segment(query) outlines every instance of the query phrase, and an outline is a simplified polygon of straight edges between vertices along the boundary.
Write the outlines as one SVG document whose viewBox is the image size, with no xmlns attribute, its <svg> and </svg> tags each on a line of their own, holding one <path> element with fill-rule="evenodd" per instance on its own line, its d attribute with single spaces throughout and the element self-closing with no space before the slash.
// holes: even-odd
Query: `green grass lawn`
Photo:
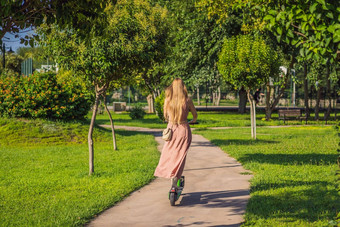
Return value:
<svg viewBox="0 0 340 227">
<path fill-rule="evenodd" d="M 243 114 L 239 114 L 236 112 L 204 112 L 200 111 L 198 114 L 198 120 L 199 124 L 190 126 L 196 128 L 219 127 L 246 127 L 250 126 L 250 113 Z M 167 125 L 161 121 L 155 114 L 146 114 L 144 119 L 138 120 L 131 120 L 127 112 L 118 112 L 116 113 L 112 113 L 112 117 L 115 125 L 122 125 L 143 127 L 152 128 L 163 128 Z M 258 111 L 256 116 L 258 117 L 256 122 L 257 126 L 271 126 L 284 125 L 284 122 L 282 120 L 278 120 L 278 113 L 273 113 L 271 121 L 265 121 L 265 113 L 261 111 Z M 109 118 L 106 112 L 102 114 L 98 114 L 96 118 L 97 124 L 110 124 Z M 309 120 L 307 125 L 322 125 L 326 122 L 322 120 L 318 121 L 313 120 Z M 296 125 L 303 125 L 306 123 L 303 121 L 290 120 L 285 124 Z M 327 124 L 336 124 L 336 121 L 334 121 L 334 115 L 332 115 L 332 120 L 328 121 Z M 187 118 L 192 119 L 191 112 Z M 87 118 L 91 118 L 91 113 L 89 113 Z M 340 114 L 338 114 L 338 120 L 340 120 Z M 323 119 L 323 115 L 321 115 L 321 119 Z M 310 116 L 314 118 L 314 115 Z"/>
<path fill-rule="evenodd" d="M 153 136 L 147 134 L 117 130 L 117 137 L 118 151 L 113 151 L 110 130 L 95 128 L 94 134 L 95 162 L 95 174 L 88 177 L 88 154 L 87 139 L 88 125 L 79 123 L 61 123 L 37 120 L 33 121 L 21 120 L 11 120 L 1 119 L 0 124 L 0 163 L 1 167 L 0 176 L 0 226 L 76 226 L 83 225 L 97 214 L 121 200 L 130 193 L 148 183 L 153 179 L 153 172 L 158 162 L 159 156 Z"/>
<path fill-rule="evenodd" d="M 248 204 L 245 217 L 245 226 L 253 225 L 258 226 L 335 226 L 334 221 L 338 212 L 340 212 L 340 198 L 338 177 L 335 172 L 339 169 L 336 163 L 338 157 L 337 150 L 338 137 L 333 127 L 311 126 L 307 127 L 273 128 L 257 128 L 257 140 L 250 140 L 250 129 L 239 128 L 220 130 L 199 130 L 194 132 L 202 135 L 221 148 L 227 153 L 238 160 L 247 169 L 251 170 L 254 176 L 251 182 L 251 197 Z"/>
</svg>

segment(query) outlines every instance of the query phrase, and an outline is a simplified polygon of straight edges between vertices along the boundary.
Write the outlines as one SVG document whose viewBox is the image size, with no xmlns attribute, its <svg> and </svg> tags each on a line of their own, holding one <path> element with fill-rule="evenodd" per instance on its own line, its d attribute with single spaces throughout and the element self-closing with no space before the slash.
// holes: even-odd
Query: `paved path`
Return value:
<svg viewBox="0 0 340 227">
<path fill-rule="evenodd" d="M 90 223 L 89 226 L 122 226 L 126 227 L 131 226 L 140 226 L 155 227 L 162 226 L 166 227 L 177 226 L 239 226 L 243 221 L 243 217 L 249 196 L 249 182 L 251 175 L 240 174 L 246 172 L 236 160 L 230 157 L 217 147 L 213 145 L 206 139 L 199 135 L 193 135 L 193 140 L 188 155 L 184 172 L 185 180 L 185 187 L 181 198 L 176 202 L 176 206 L 170 206 L 168 198 L 168 192 L 170 188 L 170 180 L 157 178 L 149 184 L 134 192 L 124 200 L 113 207 L 105 211 Z M 115 126 L 118 128 L 153 133 L 156 140 L 159 144 L 158 149 L 162 148 L 161 130 L 132 127 L 123 127 Z"/>
</svg>

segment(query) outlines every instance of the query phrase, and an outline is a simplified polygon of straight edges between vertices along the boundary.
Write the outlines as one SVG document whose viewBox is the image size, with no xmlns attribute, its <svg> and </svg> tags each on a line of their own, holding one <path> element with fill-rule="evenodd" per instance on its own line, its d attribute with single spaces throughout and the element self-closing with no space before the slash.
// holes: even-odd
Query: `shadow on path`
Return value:
<svg viewBox="0 0 340 227">
<path fill-rule="evenodd" d="M 248 190 L 227 190 L 225 191 L 212 191 L 187 193 L 183 194 L 183 197 L 181 201 L 180 206 L 186 206 L 190 207 L 197 206 L 201 206 L 209 208 L 219 208 L 228 207 L 232 209 L 234 213 L 238 213 L 243 214 L 245 205 L 247 204 L 247 199 L 242 197 L 250 195 Z M 242 198 L 236 198 L 240 197 Z"/>
</svg>

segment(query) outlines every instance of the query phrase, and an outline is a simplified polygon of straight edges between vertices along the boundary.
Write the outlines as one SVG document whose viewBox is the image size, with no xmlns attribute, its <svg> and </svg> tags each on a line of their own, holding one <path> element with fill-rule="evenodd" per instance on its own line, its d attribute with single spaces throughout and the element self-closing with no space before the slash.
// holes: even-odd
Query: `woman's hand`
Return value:
<svg viewBox="0 0 340 227">
<path fill-rule="evenodd" d="M 197 123 L 195 119 L 192 120 L 187 123 L 190 124 L 197 124 L 198 122 Z"/>
</svg>

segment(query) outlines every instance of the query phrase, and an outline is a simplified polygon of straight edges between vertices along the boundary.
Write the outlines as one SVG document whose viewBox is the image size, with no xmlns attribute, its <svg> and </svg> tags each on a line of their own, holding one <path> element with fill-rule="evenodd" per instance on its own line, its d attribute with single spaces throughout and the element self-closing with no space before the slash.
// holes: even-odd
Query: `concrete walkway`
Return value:
<svg viewBox="0 0 340 227">
<path fill-rule="evenodd" d="M 183 174 L 185 177 L 185 185 L 183 193 L 179 200 L 176 202 L 176 206 L 171 206 L 168 197 L 168 192 L 170 188 L 170 180 L 158 178 L 153 181 L 139 190 L 134 192 L 124 200 L 113 207 L 105 211 L 92 221 L 89 226 L 96 226 L 100 227 L 105 226 L 140 226 L 155 227 L 162 226 L 166 227 L 177 226 L 239 226 L 243 221 L 243 217 L 249 196 L 249 181 L 252 175 L 243 175 L 247 171 L 234 159 L 230 157 L 219 148 L 213 145 L 206 139 L 199 135 L 193 135 L 193 140 L 187 158 L 185 169 Z M 163 143 L 161 136 L 161 130 L 157 129 L 149 129 L 134 127 L 122 127 L 116 126 L 116 128 L 152 133 L 159 144 L 158 148 L 161 150 Z"/>
</svg>

